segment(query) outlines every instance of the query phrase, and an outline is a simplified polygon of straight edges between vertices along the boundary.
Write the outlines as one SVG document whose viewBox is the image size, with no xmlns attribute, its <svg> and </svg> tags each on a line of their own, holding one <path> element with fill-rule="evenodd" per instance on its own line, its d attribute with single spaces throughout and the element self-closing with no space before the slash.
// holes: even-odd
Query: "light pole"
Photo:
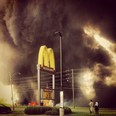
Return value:
<svg viewBox="0 0 116 116">
<path fill-rule="evenodd" d="M 13 88 L 13 84 L 12 77 L 13 79 L 14 75 L 18 74 L 19 75 L 22 73 L 15 73 L 17 72 L 10 74 L 10 78 L 11 90 L 11 94 L 12 106 L 14 112 L 14 93 Z"/>
<path fill-rule="evenodd" d="M 54 33 L 59 35 L 60 43 L 60 82 L 61 86 L 60 97 L 60 116 L 64 116 L 64 108 L 63 110 L 64 104 L 64 97 L 63 86 L 62 82 L 63 84 L 62 79 L 62 70 L 63 72 L 62 67 L 62 36 L 61 32 L 56 32 Z"/>
<path fill-rule="evenodd" d="M 60 41 L 60 79 L 61 91 L 63 90 L 62 79 L 62 36 L 61 32 L 55 32 L 55 34 L 58 34 L 60 38 L 59 37 Z"/>
</svg>

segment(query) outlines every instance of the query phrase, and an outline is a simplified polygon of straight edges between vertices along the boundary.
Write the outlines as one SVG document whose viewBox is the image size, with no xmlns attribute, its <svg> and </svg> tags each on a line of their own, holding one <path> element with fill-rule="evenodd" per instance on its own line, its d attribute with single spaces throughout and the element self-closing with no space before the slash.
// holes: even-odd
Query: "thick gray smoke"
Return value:
<svg viewBox="0 0 116 116">
<path fill-rule="evenodd" d="M 74 68 L 92 68 L 97 63 L 103 64 L 105 66 L 110 66 L 111 64 L 107 53 L 103 49 L 93 50 L 92 47 L 87 44 L 92 42 L 90 41 L 85 42 L 83 27 L 85 25 L 89 22 L 92 25 L 100 27 L 101 31 L 113 41 L 116 42 L 115 39 L 116 37 L 113 30 L 115 27 L 113 24 L 115 18 L 113 17 L 115 12 L 112 5 L 112 9 L 107 9 L 107 6 L 110 7 L 112 2 L 105 1 L 105 5 L 103 0 L 102 2 L 89 0 L 86 1 L 82 0 L 48 0 L 50 1 L 42 0 L 0 0 L 0 57 L 0 72 L 1 76 L 0 80 L 4 83 L 8 83 L 9 78 L 9 74 L 16 72 L 21 72 L 22 77 L 32 75 L 36 75 L 36 68 L 38 53 L 38 51 L 41 45 L 45 44 L 49 47 L 53 48 L 55 52 L 55 57 L 57 58 L 56 65 L 57 72 L 59 69 L 59 40 L 54 34 L 55 31 L 60 31 L 63 35 L 63 66 L 64 70 Z M 108 76 L 110 73 L 108 71 Z"/>
</svg>

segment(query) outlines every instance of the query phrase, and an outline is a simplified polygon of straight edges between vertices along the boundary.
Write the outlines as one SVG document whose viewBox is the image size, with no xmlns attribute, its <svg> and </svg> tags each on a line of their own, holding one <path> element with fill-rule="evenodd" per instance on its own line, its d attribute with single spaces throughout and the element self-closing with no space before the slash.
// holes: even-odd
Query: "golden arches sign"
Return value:
<svg viewBox="0 0 116 116">
<path fill-rule="evenodd" d="M 39 52 L 38 60 L 38 64 L 43 68 L 45 67 L 55 70 L 55 64 L 54 53 L 52 48 L 48 48 L 44 45 L 45 46 L 41 46 Z"/>
</svg>

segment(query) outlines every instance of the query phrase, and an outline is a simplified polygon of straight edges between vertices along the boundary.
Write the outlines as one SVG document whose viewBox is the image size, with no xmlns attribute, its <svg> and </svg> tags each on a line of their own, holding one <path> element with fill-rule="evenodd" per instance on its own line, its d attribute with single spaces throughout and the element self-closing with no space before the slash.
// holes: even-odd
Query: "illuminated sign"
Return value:
<svg viewBox="0 0 116 116">
<path fill-rule="evenodd" d="M 46 89 L 42 89 L 42 99 L 54 99 L 54 90 Z"/>
<path fill-rule="evenodd" d="M 51 71 L 55 70 L 55 64 L 54 53 L 52 49 L 53 48 L 48 48 L 44 45 L 45 46 L 41 46 L 39 51 L 38 62 L 38 63 L 43 69 Z"/>
</svg>

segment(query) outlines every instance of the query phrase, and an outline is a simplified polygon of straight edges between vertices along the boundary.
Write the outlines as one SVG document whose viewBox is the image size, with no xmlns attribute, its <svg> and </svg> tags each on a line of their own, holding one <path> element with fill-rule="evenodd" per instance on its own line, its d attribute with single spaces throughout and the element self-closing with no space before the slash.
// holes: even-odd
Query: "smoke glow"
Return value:
<svg viewBox="0 0 116 116">
<path fill-rule="evenodd" d="M 79 86 L 82 92 L 85 96 L 87 99 L 92 99 L 96 96 L 94 87 L 93 87 L 95 79 L 95 78 L 91 70 L 87 69 L 88 70 L 82 71 L 84 72 L 80 74 L 79 82 Z"/>
<path fill-rule="evenodd" d="M 3 85 L 1 82 L 0 84 L 0 88 L 2 88 L 0 92 L 1 96 L 0 94 L 0 98 L 1 98 L 4 100 L 2 101 L 8 104 L 12 104 L 12 99 L 11 101 L 12 96 L 11 91 L 11 85 Z M 13 96 L 14 100 L 13 98 L 14 103 L 19 100 L 17 91 L 16 90 L 13 85 Z"/>
<path fill-rule="evenodd" d="M 108 52 L 110 57 L 113 61 L 115 64 L 116 66 L 116 52 L 115 54 L 116 51 L 113 51 L 113 48 L 114 50 L 116 46 L 114 45 L 116 44 L 114 44 L 109 41 L 107 41 L 109 40 L 105 38 L 100 35 L 100 31 L 97 29 L 95 29 L 90 26 L 85 26 L 84 28 L 84 32 L 89 36 L 95 39 L 96 42 L 101 46 Z"/>
<path fill-rule="evenodd" d="M 92 38 L 90 39 L 95 39 L 95 40 L 98 44 L 98 45 L 103 47 L 106 51 L 108 54 L 110 59 L 109 60 L 113 63 L 109 66 L 111 67 L 103 66 L 106 67 L 111 73 L 111 75 L 105 76 L 105 78 L 104 83 L 109 86 L 116 86 L 116 77 L 115 79 L 116 75 L 116 70 L 115 72 L 116 66 L 116 50 L 115 52 L 116 45 L 111 42 L 106 38 L 104 38 L 101 34 L 100 30 L 96 28 L 94 28 L 90 25 L 88 25 L 84 27 L 84 32 L 90 37 Z"/>
</svg>

